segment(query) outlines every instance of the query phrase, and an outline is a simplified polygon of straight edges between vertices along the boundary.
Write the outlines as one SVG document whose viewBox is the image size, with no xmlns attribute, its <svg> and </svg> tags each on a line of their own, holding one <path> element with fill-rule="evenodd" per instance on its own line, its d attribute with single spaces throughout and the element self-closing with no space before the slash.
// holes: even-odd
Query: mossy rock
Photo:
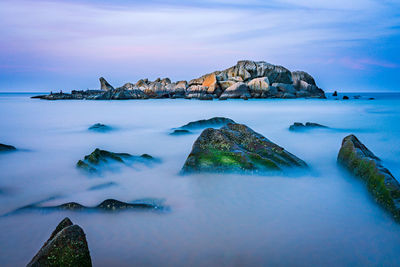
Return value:
<svg viewBox="0 0 400 267">
<path fill-rule="evenodd" d="M 76 165 L 76 167 L 83 170 L 91 173 L 95 173 L 99 171 L 100 164 L 111 163 L 112 161 L 122 163 L 126 163 L 128 160 L 133 161 L 137 160 L 140 161 L 156 161 L 155 158 L 148 154 L 143 154 L 140 156 L 134 156 L 130 154 L 126 153 L 116 153 L 103 150 L 97 148 L 90 154 L 85 156 L 83 160 L 79 160 Z"/>
<path fill-rule="evenodd" d="M 338 163 L 347 169 L 350 173 L 364 181 L 369 191 L 377 202 L 390 213 L 398 221 L 400 221 L 400 184 L 393 176 L 388 169 L 383 166 L 381 160 L 377 157 L 363 144 L 353 135 L 349 135 L 343 139 L 342 145 L 337 158 Z"/>
<path fill-rule="evenodd" d="M 245 125 L 233 123 L 229 123 L 220 129 L 209 128 L 204 130 L 195 142 L 191 151 L 182 169 L 182 173 L 205 172 L 242 172 L 275 171 L 281 171 L 285 168 L 294 167 L 307 167 L 306 163 L 281 147 L 275 144 L 260 134 L 255 132 Z"/>
<path fill-rule="evenodd" d="M 90 254 L 87 243 L 85 234 L 81 227 L 77 225 L 73 225 L 69 218 L 64 218 L 59 224 L 53 232 L 51 236 L 39 251 L 28 264 L 27 267 L 58 266 L 76 266 L 87 267 L 92 265 Z"/>
</svg>

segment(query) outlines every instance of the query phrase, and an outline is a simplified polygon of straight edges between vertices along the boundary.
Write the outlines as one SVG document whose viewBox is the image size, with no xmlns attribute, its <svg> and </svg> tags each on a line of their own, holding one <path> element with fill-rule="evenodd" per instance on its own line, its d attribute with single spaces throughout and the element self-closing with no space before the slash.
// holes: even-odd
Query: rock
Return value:
<svg viewBox="0 0 400 267">
<path fill-rule="evenodd" d="M 83 160 L 79 160 L 76 165 L 77 168 L 93 173 L 97 172 L 98 168 L 101 163 L 117 162 L 124 163 L 128 160 L 130 161 L 137 160 L 143 161 L 144 160 L 148 161 L 149 160 L 155 160 L 153 157 L 147 154 L 144 154 L 140 156 L 134 156 L 127 153 L 116 153 L 103 150 L 97 148 L 90 154 L 85 156 Z"/>
<path fill-rule="evenodd" d="M 272 142 L 260 134 L 255 132 L 245 125 L 233 123 L 229 123 L 220 129 L 209 128 L 204 130 L 195 142 L 189 155 L 182 169 L 182 173 L 203 172 L 227 172 L 238 171 L 242 172 L 267 171 L 279 171 L 284 168 L 293 167 L 307 167 L 307 164 L 303 161 Z"/>
<path fill-rule="evenodd" d="M 93 125 L 88 128 L 88 130 L 99 132 L 107 132 L 112 130 L 112 128 L 104 124 L 98 123 L 97 123 Z"/>
<path fill-rule="evenodd" d="M 247 86 L 248 86 L 251 97 L 256 98 L 265 97 L 270 94 L 270 86 L 269 81 L 267 77 L 264 77 L 260 78 L 255 78 L 248 82 Z"/>
<path fill-rule="evenodd" d="M 82 228 L 77 225 L 73 225 L 69 218 L 64 218 L 59 224 L 53 232 L 50 237 L 39 251 L 27 265 L 29 267 L 54 266 L 82 266 L 80 267 L 92 266 L 90 254 L 85 234 Z"/>
<path fill-rule="evenodd" d="M 369 100 L 374 100 L 376 98 L 371 97 L 369 98 L 367 99 Z"/>
<path fill-rule="evenodd" d="M 342 100 L 343 99 L 344 100 L 348 100 L 350 98 L 347 96 L 343 96 Z"/>
<path fill-rule="evenodd" d="M 353 135 L 349 135 L 343 139 L 341 147 L 337 159 L 338 163 L 346 169 L 352 174 L 365 182 L 368 189 L 377 202 L 390 213 L 398 222 L 400 219 L 400 184 L 393 176 L 388 169 L 387 169 L 382 165 L 382 161 L 376 156 L 363 144 Z"/>
<path fill-rule="evenodd" d="M 220 127 L 225 125 L 229 123 L 235 123 L 234 121 L 228 118 L 220 117 L 214 117 L 209 119 L 203 120 L 194 121 L 180 127 L 177 129 L 185 129 L 183 130 L 192 129 L 196 129 L 210 127 Z"/>
<path fill-rule="evenodd" d="M 316 86 L 316 84 L 314 78 L 306 72 L 302 71 L 294 71 L 293 73 L 292 71 L 292 76 L 293 82 L 294 84 L 298 82 L 299 81 L 303 81 L 307 83 L 308 84 Z"/>
<path fill-rule="evenodd" d="M 9 152 L 14 151 L 17 149 L 13 146 L 11 145 L 1 144 L 0 142 L 0 153 L 3 152 Z"/>
<path fill-rule="evenodd" d="M 317 123 L 307 122 L 304 124 L 299 122 L 295 122 L 294 124 L 289 127 L 289 130 L 294 131 L 300 131 L 309 129 L 320 128 L 328 128 L 328 127 Z"/>
<path fill-rule="evenodd" d="M 335 92 L 331 95 L 334 97 L 338 96 L 338 95 L 337 91 L 333 91 Z"/>
<path fill-rule="evenodd" d="M 171 133 L 169 134 L 172 135 L 181 135 L 190 134 L 192 133 L 188 130 L 182 129 L 176 129 Z"/>
<path fill-rule="evenodd" d="M 160 98 L 180 98 L 208 100 L 215 98 L 238 98 L 242 97 L 247 98 L 296 98 L 300 97 L 315 98 L 326 98 L 322 89 L 318 88 L 313 77 L 306 72 L 300 71 L 291 72 L 287 69 L 281 66 L 272 64 L 262 61 L 241 60 L 236 65 L 221 71 L 216 71 L 188 81 L 173 82 L 168 78 L 157 78 L 153 83 L 146 79 L 141 79 L 135 84 L 127 83 L 115 90 L 104 78 L 100 78 L 101 86 L 101 90 L 74 91 L 70 94 L 53 94 L 32 97 L 36 98 L 50 100 L 73 99 L 110 100 Z M 244 87 L 249 86 L 247 90 Z"/>
<path fill-rule="evenodd" d="M 251 97 L 248 86 L 244 83 L 243 82 L 240 82 L 236 83 L 225 90 L 220 97 L 233 98 L 239 98 L 243 96 L 250 97 Z"/>
<path fill-rule="evenodd" d="M 277 83 L 273 83 L 272 86 L 276 87 L 278 90 L 278 92 L 282 92 L 283 94 L 286 93 L 293 94 L 293 96 L 296 92 L 296 90 L 292 84 Z"/>
<path fill-rule="evenodd" d="M 114 90 L 114 87 L 109 84 L 103 77 L 101 77 L 99 78 L 100 84 L 100 89 L 104 91 Z"/>
</svg>

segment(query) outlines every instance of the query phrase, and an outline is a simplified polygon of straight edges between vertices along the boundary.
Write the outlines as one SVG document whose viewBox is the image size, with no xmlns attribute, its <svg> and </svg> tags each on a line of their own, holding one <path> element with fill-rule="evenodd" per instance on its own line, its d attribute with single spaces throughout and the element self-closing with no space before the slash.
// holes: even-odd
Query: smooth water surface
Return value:
<svg viewBox="0 0 400 267">
<path fill-rule="evenodd" d="M 0 94 L 0 143 L 15 145 L 20 151 L 0 155 L 0 216 L 23 206 L 47 199 L 42 205 L 56 205 L 71 201 L 87 205 L 95 205 L 108 198 L 129 201 L 145 198 L 163 199 L 171 211 L 162 213 L 129 211 L 112 213 L 58 211 L 49 213 L 30 211 L 0 217 L 0 266 L 25 266 L 47 239 L 60 220 L 67 216 L 85 230 L 94 266 L 340 266 L 395 266 L 400 264 L 400 226 L 373 201 L 362 183 L 337 167 L 336 158 L 343 138 L 352 132 L 379 157 L 396 178 L 400 177 L 400 95 L 375 95 L 376 100 L 367 100 L 367 96 L 359 100 L 248 100 L 209 101 L 183 100 L 76 101 L 48 101 L 32 99 L 26 94 Z M 170 129 L 194 120 L 210 118 L 214 116 L 225 116 L 248 126 L 307 162 L 311 168 L 309 173 L 284 176 L 219 175 L 215 174 L 180 176 L 179 172 L 200 130 L 191 135 L 169 136 Z M 97 176 L 88 176 L 75 168 L 75 163 L 98 147 L 115 152 L 125 152 L 137 155 L 147 153 L 161 159 L 161 163 L 148 166 L 141 164 L 118 166 Z M 295 121 L 320 123 L 332 128 L 300 132 L 289 132 L 288 127 Z M 87 128 L 97 122 L 111 126 L 115 130 L 105 133 L 89 132 Z M 94 186 L 110 182 L 117 185 L 88 190 Z"/>
</svg>

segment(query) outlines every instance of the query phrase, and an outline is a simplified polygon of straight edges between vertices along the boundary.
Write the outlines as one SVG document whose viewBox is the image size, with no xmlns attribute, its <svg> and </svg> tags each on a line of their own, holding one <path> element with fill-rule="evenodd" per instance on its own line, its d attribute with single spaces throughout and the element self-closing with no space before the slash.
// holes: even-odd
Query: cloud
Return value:
<svg viewBox="0 0 400 267">
<path fill-rule="evenodd" d="M 334 65 L 339 63 L 349 69 L 364 69 L 368 66 L 396 68 L 397 64 L 387 59 L 388 51 L 369 56 L 367 47 L 374 43 L 399 35 L 399 18 L 396 13 L 400 5 L 394 1 L 357 0 L 351 1 L 340 0 L 333 2 L 312 0 L 234 1 L 221 0 L 185 1 L 170 0 L 164 1 L 153 0 L 145 1 L 92 1 L 86 0 L 60 1 L 46 1 L 2 0 L 0 4 L 0 35 L 0 51 L 1 69 L 13 74 L 15 70 L 33 72 L 46 76 L 46 71 L 57 72 L 62 76 L 76 73 L 94 76 L 98 73 L 111 72 L 118 73 L 120 79 L 129 79 L 128 75 L 134 76 L 145 75 L 145 71 L 155 75 L 169 71 L 169 75 L 178 79 L 189 79 L 203 72 L 226 67 L 241 59 L 265 60 L 295 68 L 308 68 L 312 62 L 323 62 Z M 331 64 L 328 58 L 337 58 Z"/>
</svg>

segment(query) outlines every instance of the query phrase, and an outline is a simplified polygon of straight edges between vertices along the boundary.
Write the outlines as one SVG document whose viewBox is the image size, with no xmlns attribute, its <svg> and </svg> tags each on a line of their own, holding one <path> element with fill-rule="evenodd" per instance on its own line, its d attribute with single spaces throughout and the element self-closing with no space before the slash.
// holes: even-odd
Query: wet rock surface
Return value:
<svg viewBox="0 0 400 267">
<path fill-rule="evenodd" d="M 143 154 L 139 156 L 135 156 L 127 153 L 116 153 L 103 150 L 97 148 L 90 154 L 85 156 L 83 160 L 79 160 L 76 165 L 77 168 L 93 173 L 98 172 L 100 164 L 108 163 L 112 162 L 127 163 L 127 161 L 133 161 L 138 160 L 143 161 L 156 161 L 152 156 L 147 154 Z"/>
<path fill-rule="evenodd" d="M 389 170 L 384 167 L 381 160 L 376 156 L 362 143 L 359 140 L 355 135 L 349 135 L 343 139 L 341 148 L 338 155 L 337 162 L 346 169 L 353 175 L 364 181 L 369 191 L 377 202 L 390 213 L 398 221 L 400 221 L 400 184 L 394 177 Z"/>
<path fill-rule="evenodd" d="M 233 123 L 229 123 L 220 129 L 209 128 L 204 130 L 195 142 L 189 155 L 182 169 L 182 173 L 209 172 L 235 172 L 280 171 L 285 168 L 296 167 L 307 167 L 306 163 L 281 147 L 275 144 L 260 134 L 254 131 L 245 125 Z"/>
<path fill-rule="evenodd" d="M 16 148 L 14 146 L 0 143 L 0 153 L 3 152 L 7 152 L 16 151 Z"/>
<path fill-rule="evenodd" d="M 184 129 L 175 129 L 174 131 L 169 134 L 172 135 L 184 135 L 191 134 L 193 133 L 188 130 Z"/>
<path fill-rule="evenodd" d="M 296 71 L 292 72 L 281 66 L 272 64 L 262 61 L 255 61 L 243 60 L 238 61 L 236 65 L 221 71 L 216 71 L 191 80 L 189 82 L 185 81 L 172 82 L 169 78 L 158 78 L 152 82 L 147 79 L 142 79 L 134 83 L 127 83 L 120 87 L 116 88 L 112 87 L 102 76 L 100 79 L 100 90 L 73 90 L 70 94 L 61 92 L 47 95 L 43 95 L 32 97 L 41 99 L 52 100 L 82 99 L 93 100 L 115 100 L 160 98 L 180 98 L 206 100 L 211 100 L 215 98 L 225 99 L 232 98 L 240 98 L 244 99 L 255 98 L 326 98 L 322 89 L 318 88 L 313 77 L 307 73 L 302 71 Z"/>
<path fill-rule="evenodd" d="M 101 123 L 98 123 L 94 124 L 88 128 L 88 130 L 96 132 L 107 132 L 112 130 L 112 128 L 111 127 Z"/>
<path fill-rule="evenodd" d="M 27 267 L 58 266 L 78 266 L 87 267 L 92 265 L 90 254 L 85 234 L 81 227 L 73 224 L 69 218 L 64 218 L 59 224 L 53 232 L 50 237 L 39 251 L 28 264 Z"/>
<path fill-rule="evenodd" d="M 305 124 L 298 122 L 296 122 L 288 128 L 290 129 L 288 130 L 293 131 L 302 131 L 311 129 L 322 128 L 330 128 L 328 127 L 317 123 L 307 122 Z"/>
</svg>

